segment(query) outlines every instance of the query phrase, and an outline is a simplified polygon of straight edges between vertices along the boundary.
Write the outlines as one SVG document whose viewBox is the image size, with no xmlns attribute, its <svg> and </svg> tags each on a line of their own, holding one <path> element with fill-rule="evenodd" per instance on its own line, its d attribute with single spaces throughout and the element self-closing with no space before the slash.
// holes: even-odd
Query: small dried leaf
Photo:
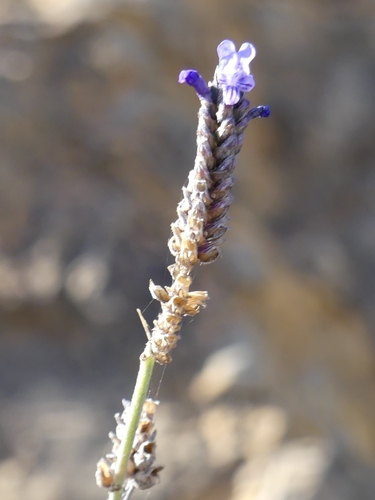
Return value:
<svg viewBox="0 0 375 500">
<path fill-rule="evenodd" d="M 114 474 L 112 470 L 110 469 L 110 465 L 107 461 L 106 459 L 102 458 L 98 461 L 97 465 L 97 469 L 95 475 L 96 482 L 99 487 L 104 487 L 109 488 L 113 483 L 114 478 Z"/>
<path fill-rule="evenodd" d="M 149 285 L 149 289 L 152 297 L 157 300 L 161 302 L 167 302 L 170 298 L 168 294 L 164 288 L 158 285 L 155 285 L 153 281 L 151 280 L 150 279 Z"/>
</svg>

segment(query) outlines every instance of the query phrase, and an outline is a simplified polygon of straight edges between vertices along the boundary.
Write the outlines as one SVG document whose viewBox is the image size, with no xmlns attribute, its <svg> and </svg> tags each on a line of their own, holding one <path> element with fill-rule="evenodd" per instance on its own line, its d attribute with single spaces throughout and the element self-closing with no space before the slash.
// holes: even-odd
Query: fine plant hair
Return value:
<svg viewBox="0 0 375 500">
<path fill-rule="evenodd" d="M 156 432 L 154 426 L 154 415 L 159 402 L 146 398 L 155 361 L 164 366 L 172 361 L 171 351 L 176 347 L 183 318 L 187 316 L 195 316 L 206 304 L 209 294 L 205 291 L 191 291 L 193 268 L 198 264 L 208 264 L 214 262 L 221 253 L 220 246 L 228 226 L 228 210 L 233 199 L 231 192 L 234 182 L 233 175 L 237 157 L 243 143 L 245 128 L 253 118 L 270 116 L 269 106 L 251 107 L 244 94 L 255 86 L 249 63 L 255 57 L 255 48 L 249 43 L 243 43 L 238 53 L 233 42 L 225 39 L 218 47 L 219 62 L 212 81 L 208 85 L 196 70 L 182 70 L 178 81 L 194 87 L 200 101 L 197 132 L 197 152 L 193 169 L 189 172 L 186 184 L 182 189 L 182 198 L 177 207 L 177 220 L 171 224 L 172 234 L 168 242 L 170 252 L 174 258 L 174 263 L 167 268 L 171 276 L 171 285 L 163 287 L 155 284 L 150 280 L 149 288 L 152 298 L 160 302 L 160 311 L 151 329 L 138 309 L 139 315 L 148 340 L 140 358 L 139 370 L 131 401 L 123 400 L 124 412 L 114 415 L 117 424 L 116 432 L 108 434 L 113 444 L 111 453 L 100 459 L 97 465 L 96 480 L 99 486 L 108 488 L 109 500 L 129 499 L 134 488 L 147 489 L 158 483 L 161 467 L 155 465 Z"/>
</svg>

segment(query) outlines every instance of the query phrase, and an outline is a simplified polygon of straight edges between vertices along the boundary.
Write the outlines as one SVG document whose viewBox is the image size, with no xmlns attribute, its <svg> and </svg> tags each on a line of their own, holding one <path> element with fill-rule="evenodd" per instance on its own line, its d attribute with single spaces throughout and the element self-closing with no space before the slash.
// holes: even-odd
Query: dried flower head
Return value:
<svg viewBox="0 0 375 500">
<path fill-rule="evenodd" d="M 225 40 L 219 44 L 217 50 L 219 58 L 219 63 L 216 70 L 216 77 L 218 85 L 223 90 L 223 100 L 226 105 L 234 105 L 238 103 L 241 97 L 241 92 L 245 93 L 250 91 L 255 85 L 254 79 L 250 72 L 250 63 L 256 55 L 256 51 L 254 46 L 247 42 L 242 44 L 238 53 L 234 43 L 229 40 Z"/>
<path fill-rule="evenodd" d="M 127 477 L 126 479 L 128 488 L 146 489 L 151 487 L 159 482 L 159 473 L 164 467 L 154 467 L 156 440 L 156 431 L 154 428 L 154 415 L 159 402 L 148 398 L 144 403 L 142 411 L 134 439 L 132 451 L 127 466 Z M 115 484 L 115 474 L 116 464 L 122 440 L 124 439 L 129 418 L 130 402 L 126 400 L 123 400 L 124 411 L 115 415 L 115 419 L 117 424 L 116 433 L 109 432 L 109 436 L 113 444 L 111 453 L 108 453 L 105 458 L 101 458 L 97 464 L 96 481 L 98 486 L 109 488 L 110 491 L 116 491 L 123 490 L 123 485 L 119 484 Z"/>
</svg>

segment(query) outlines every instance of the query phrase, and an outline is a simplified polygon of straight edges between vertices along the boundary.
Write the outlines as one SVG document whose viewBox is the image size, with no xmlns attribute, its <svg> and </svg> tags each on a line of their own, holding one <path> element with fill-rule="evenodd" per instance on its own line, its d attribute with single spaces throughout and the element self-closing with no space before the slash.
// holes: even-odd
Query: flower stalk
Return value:
<svg viewBox="0 0 375 500">
<path fill-rule="evenodd" d="M 177 220 L 171 224 L 172 235 L 168 242 L 168 247 L 176 262 L 168 267 L 172 280 L 171 285 L 164 287 L 154 284 L 151 280 L 149 287 L 152 297 L 160 303 L 160 312 L 151 330 L 138 310 L 140 317 L 148 338 L 144 351 L 140 357 L 140 366 L 131 403 L 125 402 L 123 415 L 115 417 L 118 423 L 116 434 L 110 434 L 113 445 L 112 453 L 99 461 L 96 475 L 97 485 L 109 488 L 109 500 L 119 500 L 130 497 L 133 488 L 146 489 L 159 482 L 158 474 L 161 468 L 153 466 L 156 433 L 153 429 L 153 418 L 157 402 L 146 400 L 154 364 L 167 364 L 172 361 L 171 352 L 177 345 L 183 317 L 196 315 L 206 304 L 209 294 L 205 291 L 191 291 L 193 267 L 199 264 L 213 263 L 220 254 L 220 246 L 227 228 L 228 218 L 227 213 L 233 198 L 231 192 L 234 182 L 233 174 L 237 157 L 243 142 L 243 133 L 250 120 L 259 117 L 267 117 L 270 113 L 268 105 L 250 108 L 250 103 L 243 95 L 255 86 L 249 65 L 255 54 L 255 48 L 249 43 L 243 44 L 237 53 L 233 42 L 225 40 L 218 47 L 219 63 L 215 72 L 214 80 L 207 85 L 202 76 L 195 70 L 184 70 L 180 73 L 179 82 L 186 83 L 194 88 L 200 100 L 197 133 L 197 153 L 194 165 L 182 190 L 182 199 L 177 207 Z"/>
<path fill-rule="evenodd" d="M 127 473 L 127 467 L 133 446 L 134 438 L 140 417 L 148 392 L 151 378 L 155 361 L 154 357 L 151 355 L 140 360 L 140 364 L 135 386 L 129 410 L 129 416 L 126 424 L 127 426 L 125 435 L 120 444 L 118 450 L 113 482 L 112 490 L 109 495 L 109 500 L 121 500 L 123 494 L 122 489 Z"/>
</svg>

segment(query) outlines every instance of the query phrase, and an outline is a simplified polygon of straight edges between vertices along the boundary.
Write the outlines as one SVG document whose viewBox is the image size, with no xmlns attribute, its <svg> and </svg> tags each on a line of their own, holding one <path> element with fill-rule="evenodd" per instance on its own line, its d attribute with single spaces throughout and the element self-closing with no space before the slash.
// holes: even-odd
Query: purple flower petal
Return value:
<svg viewBox="0 0 375 500">
<path fill-rule="evenodd" d="M 235 44 L 232 41 L 228 40 L 223 40 L 225 41 L 221 42 L 217 48 L 218 56 L 219 56 L 219 60 L 235 52 L 236 50 Z"/>
<path fill-rule="evenodd" d="M 241 99 L 241 92 L 248 92 L 256 85 L 253 77 L 250 72 L 250 63 L 255 56 L 256 51 L 253 45 L 247 42 L 242 44 L 239 51 L 236 51 L 234 43 L 229 40 L 225 40 L 219 44 L 217 49 L 219 57 L 219 63 L 216 70 L 216 78 L 218 85 L 223 90 L 223 100 L 225 105 L 234 105 Z"/>
<path fill-rule="evenodd" d="M 250 75 L 249 68 L 250 62 L 254 59 L 256 54 L 256 50 L 254 46 L 247 42 L 242 44 L 238 53 L 240 57 L 241 63 L 245 72 Z"/>
<path fill-rule="evenodd" d="M 255 81 L 254 80 L 253 75 L 246 75 L 239 80 L 237 84 L 238 88 L 243 92 L 248 92 L 253 89 L 255 85 Z"/>
<path fill-rule="evenodd" d="M 240 92 L 238 88 L 234 86 L 223 86 L 223 98 L 224 104 L 229 105 L 235 105 L 240 99 Z"/>
</svg>

